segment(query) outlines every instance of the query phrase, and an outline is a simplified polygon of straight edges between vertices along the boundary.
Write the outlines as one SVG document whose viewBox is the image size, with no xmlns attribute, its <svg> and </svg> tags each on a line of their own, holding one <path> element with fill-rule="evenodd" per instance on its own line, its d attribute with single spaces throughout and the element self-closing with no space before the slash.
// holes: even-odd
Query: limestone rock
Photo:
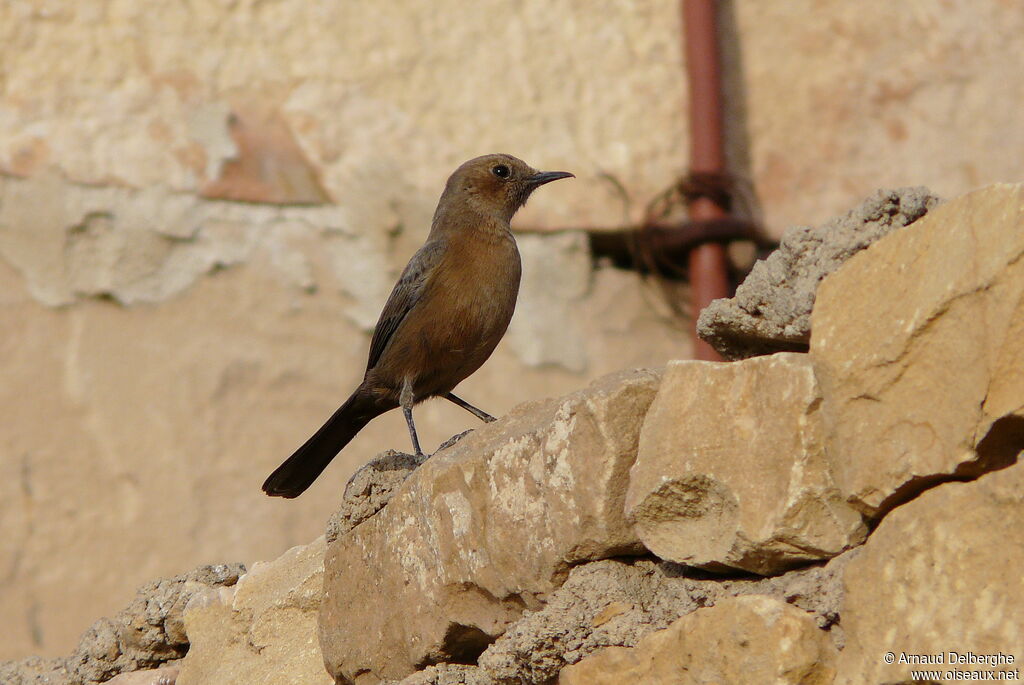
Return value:
<svg viewBox="0 0 1024 685">
<path fill-rule="evenodd" d="M 806 355 L 780 353 L 733 363 L 671 362 L 642 428 L 637 461 L 631 469 L 625 507 L 646 547 L 662 558 L 714 571 L 735 569 L 768 575 L 808 561 L 829 558 L 862 541 L 866 532 L 861 516 L 846 503 L 829 476 L 820 411 L 821 398 L 811 362 Z"/>
<path fill-rule="evenodd" d="M 74 682 L 101 683 L 119 674 L 154 667 L 183 656 L 190 646 L 184 630 L 183 614 L 188 603 L 198 595 L 219 588 L 234 585 L 245 569 L 242 564 L 220 564 L 200 567 L 180 576 L 151 582 L 140 588 L 134 601 L 115 617 L 101 619 L 85 632 L 77 649 L 68 660 L 67 665 Z"/>
<path fill-rule="evenodd" d="M 838 647 L 842 645 L 842 629 L 836 624 L 841 596 L 841 577 L 844 568 L 859 550 L 850 551 L 823 565 L 816 565 L 764 579 L 732 579 L 708 575 L 667 562 L 640 559 L 635 561 L 603 560 L 575 567 L 567 580 L 538 612 L 528 611 L 481 655 L 476 665 L 444 664 L 428 667 L 403 679 L 400 685 L 506 685 L 549 685 L 561 670 L 608 646 L 632 647 L 651 632 L 665 629 L 679 617 L 733 596 L 762 595 L 784 601 L 808 612 L 820 628 L 825 629 Z"/>
<path fill-rule="evenodd" d="M 179 665 L 164 666 L 159 668 L 132 672 L 122 674 L 108 681 L 106 685 L 176 685 L 176 680 L 180 670 Z"/>
<path fill-rule="evenodd" d="M 878 191 L 855 209 L 818 227 L 792 227 L 783 234 L 779 248 L 764 260 L 757 263 L 732 298 L 715 300 L 701 312 L 698 322 L 698 334 L 727 358 L 736 359 L 784 351 L 805 351 L 811 336 L 811 315 L 819 283 L 853 255 L 892 231 L 916 221 L 940 202 L 924 187 Z"/>
<path fill-rule="evenodd" d="M 974 476 L 1011 462 L 1020 450 L 1024 422 L 1024 186 L 996 185 L 964 196 L 940 206 L 910 228 L 890 234 L 850 260 L 821 285 L 814 313 L 811 352 L 825 399 L 821 409 L 826 422 L 828 453 L 836 484 L 862 512 L 875 518 L 939 480 Z"/>
<path fill-rule="evenodd" d="M 776 599 L 757 595 L 725 599 L 711 608 L 702 609 L 679 619 L 668 628 L 648 635 L 633 648 L 615 647 L 608 648 L 562 671 L 558 685 L 619 685 L 623 683 L 643 683 L 647 685 L 679 685 L 713 683 L 774 683 L 800 685 L 826 685 L 832 682 L 836 652 L 826 632 L 819 629 L 811 615 Z"/>
<path fill-rule="evenodd" d="M 66 657 L 46 658 L 34 656 L 23 659 L 0 662 L 0 683 L 7 685 L 66 685 L 80 681 L 73 680 L 67 668 L 67 661 Z"/>
<path fill-rule="evenodd" d="M 322 537 L 309 545 L 293 548 L 274 561 L 254 564 L 252 570 L 240 579 L 233 593 L 200 598 L 186 610 L 184 620 L 191 646 L 184 660 L 176 685 L 248 685 L 252 683 L 308 685 L 330 685 L 332 680 L 325 671 L 317 637 L 317 619 L 320 603 L 325 541 Z"/>
<path fill-rule="evenodd" d="M 189 648 L 182 617 L 187 605 L 198 596 L 234 585 L 245 569 L 242 564 L 204 565 L 175 577 L 153 581 L 140 588 L 131 604 L 112 618 L 101 618 L 85 631 L 75 652 L 68 657 L 46 659 L 35 657 L 0 664 L 0 683 L 7 685 L 90 685 L 116 680 L 119 675 L 143 670 L 152 671 L 183 656 Z M 162 676 L 171 673 L 175 666 L 169 666 Z"/>
<path fill-rule="evenodd" d="M 428 457 L 399 452 L 395 450 L 386 450 L 355 471 L 346 486 L 341 507 L 329 519 L 326 532 L 326 540 L 328 544 L 374 514 L 385 506 L 397 489 Z M 439 446 L 434 454 L 449 448 L 471 432 L 467 430 L 453 436 Z"/>
<path fill-rule="evenodd" d="M 440 664 L 430 666 L 401 680 L 399 685 L 495 685 L 495 680 L 483 670 L 471 665 L 451 664 Z M 389 685 L 396 682 L 391 680 Z"/>
<path fill-rule="evenodd" d="M 785 601 L 811 613 L 817 625 L 829 630 L 839 644 L 838 627 L 833 626 L 838 616 L 841 571 L 856 552 L 842 554 L 824 566 L 813 566 L 765 579 L 724 579 L 720 577 L 699 577 L 672 563 L 641 560 L 629 564 L 615 559 L 593 562 L 573 569 L 568 580 L 553 595 L 541 611 L 526 613 L 481 655 L 478 662 L 481 671 L 498 682 L 522 685 L 543 685 L 550 682 L 564 666 L 570 665 L 605 647 L 618 646 L 633 647 L 648 633 L 666 628 L 679 617 L 733 596 L 764 595 Z"/>
<path fill-rule="evenodd" d="M 373 683 L 385 678 L 398 679 L 432 663 L 473 659 L 526 608 L 538 609 L 546 596 L 563 582 L 573 564 L 610 556 L 639 553 L 642 548 L 625 519 L 622 508 L 628 470 L 635 457 L 640 425 L 661 378 L 657 372 L 641 370 L 611 375 L 568 397 L 520 406 L 498 422 L 488 424 L 427 461 L 401 487 L 385 509 L 330 544 L 326 556 L 321 638 L 327 668 L 339 682 Z"/>
<path fill-rule="evenodd" d="M 326 542 L 330 543 L 384 507 L 393 495 L 395 491 L 405 480 L 426 459 L 417 456 L 388 449 L 374 458 L 356 471 L 347 483 L 343 496 L 342 506 L 333 514 L 328 523 L 326 535 Z"/>
<path fill-rule="evenodd" d="M 943 484 L 887 514 L 844 574 L 845 596 L 842 607 L 842 621 L 846 631 L 846 645 L 839 659 L 837 684 L 910 681 L 910 665 L 898 663 L 901 654 L 928 655 L 943 654 L 943 665 L 923 665 L 922 669 L 999 671 L 987 665 L 951 665 L 947 653 L 1014 654 L 1017 662 L 1008 668 L 1020 669 L 1020 648 L 1024 643 L 1024 616 L 1019 609 L 1024 592 L 1024 558 L 1024 463 L 986 475 L 973 482 Z M 889 666 L 883 661 L 885 653 L 892 652 L 897 663 Z"/>
</svg>

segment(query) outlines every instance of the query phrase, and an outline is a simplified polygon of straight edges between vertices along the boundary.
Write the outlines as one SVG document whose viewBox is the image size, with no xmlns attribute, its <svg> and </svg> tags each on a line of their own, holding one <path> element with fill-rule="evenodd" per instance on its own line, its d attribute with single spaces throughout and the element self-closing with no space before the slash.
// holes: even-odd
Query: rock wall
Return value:
<svg viewBox="0 0 1024 685">
<path fill-rule="evenodd" d="M 727 359 L 736 359 L 782 351 L 807 351 L 811 337 L 811 317 L 820 282 L 855 254 L 891 232 L 916 221 L 942 201 L 924 187 L 879 191 L 842 217 L 838 217 L 816 227 L 798 226 L 787 229 L 782 235 L 779 247 L 765 259 L 757 262 L 737 290 L 734 297 L 715 300 L 702 310 L 697 323 L 699 335 Z"/>
<path fill-rule="evenodd" d="M 658 292 L 629 273 L 592 263 L 584 233 L 634 222 L 682 170 L 689 144 L 676 2 L 561 2 L 351 2 L 316 5 L 295 0 L 184 4 L 170 0 L 53 3 L 0 2 L 0 336 L 0 539 L 2 657 L 66 654 L 95 615 L 113 615 L 144 581 L 223 559 L 263 559 L 317 536 L 351 470 L 403 434 L 401 417 L 383 417 L 369 428 L 300 504 L 266 501 L 257 489 L 264 476 L 334 409 L 362 370 L 369 330 L 398 270 L 423 237 L 444 177 L 461 161 L 480 152 L 505 149 L 545 168 L 569 168 L 579 179 L 533 199 L 517 221 L 526 270 L 519 313 L 494 359 L 464 385 L 467 397 L 497 416 L 523 401 L 566 394 L 616 369 L 655 367 L 688 356 L 687 326 L 660 305 Z M 877 187 L 925 183 L 945 197 L 1024 171 L 1017 102 L 1024 100 L 1024 73 L 1004 67 L 1024 27 L 1024 17 L 997 0 L 960 4 L 926 0 L 909 8 L 882 0 L 845 4 L 721 2 L 730 164 L 758 197 L 769 232 L 840 212 Z M 424 441 L 434 445 L 474 424 L 457 408 L 428 403 L 417 414 Z"/>
<path fill-rule="evenodd" d="M 678 7 L 665 2 L 602 3 L 599 11 L 584 0 L 563 3 L 486 1 L 468 9 L 458 0 L 430 4 L 402 0 L 384 8 L 367 0 L 315 9 L 297 0 L 265 5 L 254 0 L 194 7 L 164 0 L 141 7 L 127 0 L 47 6 L 15 1 L 1 8 L 4 112 L 0 122 L 0 170 L 27 178 L 54 166 L 73 183 L 140 188 L 160 187 L 204 197 L 287 204 L 332 201 L 373 223 L 421 195 L 431 200 L 445 174 L 474 152 L 506 149 L 553 168 L 571 167 L 581 180 L 575 187 L 531 201 L 527 224 L 598 226 L 641 217 L 648 200 L 669 186 L 686 158 L 686 88 L 682 76 Z M 768 223 L 777 228 L 840 213 L 876 187 L 924 183 L 946 197 L 976 185 L 1021 175 L 1016 105 L 1024 91 L 1024 76 L 1004 67 L 1024 20 L 997 0 L 960 5 L 926 0 L 911 7 L 875 0 L 854 7 L 801 0 L 777 6 L 739 0 L 723 4 L 721 21 L 727 93 L 730 101 L 729 152 L 734 168 L 749 177 L 765 205 Z"/>
</svg>

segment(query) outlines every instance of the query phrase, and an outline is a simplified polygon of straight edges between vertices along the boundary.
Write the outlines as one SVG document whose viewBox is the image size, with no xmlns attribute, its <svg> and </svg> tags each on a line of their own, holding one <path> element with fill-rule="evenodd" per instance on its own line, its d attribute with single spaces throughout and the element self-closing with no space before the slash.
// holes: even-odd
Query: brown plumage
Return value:
<svg viewBox="0 0 1024 685">
<path fill-rule="evenodd" d="M 539 185 L 573 175 L 566 172 L 539 172 L 511 155 L 493 154 L 472 159 L 458 168 L 449 178 L 434 215 L 427 241 L 409 261 L 386 303 L 372 337 L 364 380 L 349 398 L 316 433 L 268 477 L 262 488 L 268 495 L 292 498 L 306 490 L 339 452 L 372 418 L 392 409 L 402 406 L 416 454 L 421 453 L 412 417 L 412 406 L 430 397 L 443 396 L 487 422 L 493 418 L 451 394 L 452 390 L 486 361 L 505 332 L 514 311 L 521 274 L 520 256 L 510 228 L 510 219 Z"/>
</svg>

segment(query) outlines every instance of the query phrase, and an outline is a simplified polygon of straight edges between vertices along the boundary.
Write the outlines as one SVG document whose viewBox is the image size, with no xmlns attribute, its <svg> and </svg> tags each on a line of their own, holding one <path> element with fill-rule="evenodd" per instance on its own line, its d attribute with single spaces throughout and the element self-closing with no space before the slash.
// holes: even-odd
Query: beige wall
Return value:
<svg viewBox="0 0 1024 685">
<path fill-rule="evenodd" d="M 646 203 L 683 169 L 687 146 L 677 3 L 662 1 L 300 2 L 56 2 L 11 0 L 0 5 L 0 502 L 0 621 L 6 627 L 0 657 L 67 652 L 89 622 L 124 605 L 140 583 L 208 561 L 266 559 L 318 535 L 351 469 L 382 448 L 408 445 L 400 415 L 383 416 L 355 441 L 321 481 L 298 501 L 270 500 L 258 491 L 263 478 L 337 406 L 362 372 L 370 329 L 398 271 L 423 237 L 445 175 L 470 155 L 509 151 L 540 167 L 574 171 L 578 180 L 545 187 L 522 213 L 520 227 L 610 227 L 640 216 Z M 1024 175 L 1024 131 L 1018 123 L 1024 76 L 1015 65 L 1024 16 L 1014 2 L 743 2 L 723 3 L 731 155 L 737 171 L 750 176 L 771 231 L 840 213 L 879 185 L 924 184 L 943 195 Z M 521 236 L 525 277 L 517 319 L 494 357 L 459 393 L 495 414 L 525 400 L 566 392 L 605 372 L 688 355 L 687 336 L 658 303 L 658 293 L 628 272 L 593 267 L 581 233 Z M 416 411 L 425 444 L 432 446 L 476 420 L 452 406 L 433 401 Z"/>
</svg>

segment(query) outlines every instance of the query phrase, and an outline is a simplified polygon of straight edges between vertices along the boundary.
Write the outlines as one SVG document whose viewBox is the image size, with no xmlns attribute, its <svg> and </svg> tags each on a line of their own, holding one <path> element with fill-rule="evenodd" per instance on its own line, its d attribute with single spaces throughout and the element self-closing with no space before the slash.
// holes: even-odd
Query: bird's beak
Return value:
<svg viewBox="0 0 1024 685">
<path fill-rule="evenodd" d="M 525 179 L 527 183 L 532 187 L 536 187 L 560 179 L 574 177 L 574 174 L 567 172 L 556 171 L 552 172 L 539 172 Z"/>
</svg>

